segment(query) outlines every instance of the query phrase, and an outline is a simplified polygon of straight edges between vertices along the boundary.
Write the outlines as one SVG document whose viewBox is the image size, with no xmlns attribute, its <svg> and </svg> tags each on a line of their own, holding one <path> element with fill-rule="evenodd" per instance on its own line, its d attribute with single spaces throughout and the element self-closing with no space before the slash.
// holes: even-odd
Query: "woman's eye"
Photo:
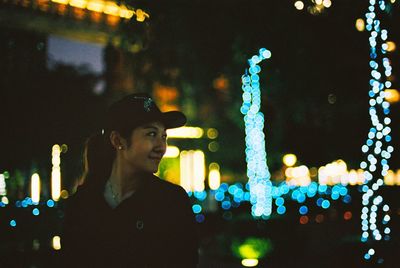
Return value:
<svg viewBox="0 0 400 268">
<path fill-rule="evenodd" d="M 156 136 L 156 132 L 150 132 L 146 135 L 153 137 Z"/>
</svg>

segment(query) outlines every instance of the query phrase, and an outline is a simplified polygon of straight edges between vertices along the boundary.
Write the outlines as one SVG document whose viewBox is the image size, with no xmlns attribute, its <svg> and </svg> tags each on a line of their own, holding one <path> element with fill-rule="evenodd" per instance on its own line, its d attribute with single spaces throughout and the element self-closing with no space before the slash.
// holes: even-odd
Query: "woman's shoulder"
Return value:
<svg viewBox="0 0 400 268">
<path fill-rule="evenodd" d="M 153 176 L 152 183 L 153 184 L 152 187 L 155 187 L 151 189 L 162 192 L 165 192 L 173 194 L 178 194 L 182 195 L 183 194 L 187 195 L 185 190 L 184 189 L 184 188 L 179 185 L 175 184 L 160 178 L 156 176 Z"/>
<path fill-rule="evenodd" d="M 152 195 L 163 200 L 170 202 L 179 203 L 184 203 L 189 202 L 189 197 L 185 189 L 181 186 L 170 182 L 160 178 L 156 176 L 154 176 L 151 183 L 151 186 L 148 188 Z"/>
</svg>

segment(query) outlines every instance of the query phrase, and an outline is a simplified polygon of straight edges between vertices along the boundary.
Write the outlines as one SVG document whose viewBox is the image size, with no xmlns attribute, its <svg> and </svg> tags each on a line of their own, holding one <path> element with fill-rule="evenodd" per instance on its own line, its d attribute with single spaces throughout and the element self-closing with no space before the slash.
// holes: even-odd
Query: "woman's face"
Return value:
<svg viewBox="0 0 400 268">
<path fill-rule="evenodd" d="M 134 129 L 130 138 L 130 145 L 127 149 L 123 151 L 123 162 L 134 172 L 156 173 L 161 160 L 166 151 L 167 143 L 167 136 L 165 126 L 159 122 L 148 123 Z"/>
</svg>

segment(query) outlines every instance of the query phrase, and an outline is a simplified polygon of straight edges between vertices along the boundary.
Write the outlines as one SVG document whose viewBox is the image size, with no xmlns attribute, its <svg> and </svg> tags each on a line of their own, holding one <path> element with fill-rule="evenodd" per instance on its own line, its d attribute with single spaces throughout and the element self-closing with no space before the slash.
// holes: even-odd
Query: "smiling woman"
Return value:
<svg viewBox="0 0 400 268">
<path fill-rule="evenodd" d="M 125 267 L 128 263 L 130 267 L 196 267 L 198 260 L 198 241 L 194 218 L 188 196 L 183 188 L 160 179 L 154 175 L 166 150 L 166 130 L 182 126 L 186 123 L 185 115 L 177 111 L 162 113 L 148 94 L 132 94 L 111 105 L 107 113 L 105 129 L 88 140 L 85 150 L 85 181 L 72 198 L 68 199 L 62 241 L 62 249 L 67 267 Z"/>
<path fill-rule="evenodd" d="M 164 124 L 159 122 L 154 122 L 141 126 L 140 126 L 133 130 L 131 136 L 127 139 L 123 138 L 117 131 L 112 131 L 110 138 L 113 145 L 119 148 L 116 157 L 116 162 L 122 165 L 117 167 L 113 170 L 117 171 L 118 168 L 128 168 L 130 173 L 143 173 L 141 172 L 153 173 L 157 172 L 159 163 L 166 151 L 166 130 Z M 112 173 L 110 178 L 114 178 Z"/>
</svg>

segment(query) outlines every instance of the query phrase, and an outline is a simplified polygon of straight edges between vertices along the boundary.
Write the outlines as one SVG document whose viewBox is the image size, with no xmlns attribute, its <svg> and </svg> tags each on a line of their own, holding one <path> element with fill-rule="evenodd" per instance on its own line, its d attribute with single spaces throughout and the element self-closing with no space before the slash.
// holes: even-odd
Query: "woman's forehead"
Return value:
<svg viewBox="0 0 400 268">
<path fill-rule="evenodd" d="M 152 122 L 144 124 L 138 127 L 138 128 L 143 129 L 153 129 L 157 130 L 166 131 L 166 129 L 165 125 L 161 122 L 155 121 L 156 122 Z"/>
</svg>

